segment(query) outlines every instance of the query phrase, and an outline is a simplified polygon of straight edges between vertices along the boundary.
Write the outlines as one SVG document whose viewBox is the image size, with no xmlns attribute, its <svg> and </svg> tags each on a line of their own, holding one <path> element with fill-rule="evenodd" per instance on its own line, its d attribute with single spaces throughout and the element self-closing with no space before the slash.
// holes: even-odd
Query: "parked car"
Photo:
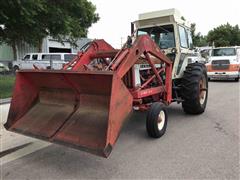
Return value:
<svg viewBox="0 0 240 180">
<path fill-rule="evenodd" d="M 206 59 L 202 57 L 200 53 L 199 52 L 195 52 L 189 56 L 188 57 L 188 63 L 192 63 L 197 62 L 205 64 L 206 63 Z"/>
<path fill-rule="evenodd" d="M 66 63 L 73 59 L 76 55 L 77 54 L 69 53 L 29 53 L 24 56 L 23 59 L 19 60 L 13 62 L 13 68 L 14 72 L 21 69 L 34 69 L 34 65 L 35 66 L 41 69 L 49 69 L 50 67 L 53 69 L 61 69 L 65 63 Z"/>
<path fill-rule="evenodd" d="M 209 80 L 213 79 L 217 79 L 221 80 L 222 79 L 224 80 L 235 79 L 235 81 L 239 81 L 240 73 L 240 58 L 239 47 L 221 47 L 219 48 L 213 48 L 211 52 L 211 55 L 209 61 L 206 65 L 208 70 L 208 72 L 207 72 Z"/>
<path fill-rule="evenodd" d="M 0 62 L 0 73 L 5 73 L 9 72 L 9 68 L 7 66 Z"/>
</svg>

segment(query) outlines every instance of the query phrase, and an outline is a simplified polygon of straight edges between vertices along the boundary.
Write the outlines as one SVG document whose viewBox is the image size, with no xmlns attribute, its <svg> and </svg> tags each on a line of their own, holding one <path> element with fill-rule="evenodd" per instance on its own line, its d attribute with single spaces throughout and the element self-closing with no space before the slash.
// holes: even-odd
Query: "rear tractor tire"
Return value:
<svg viewBox="0 0 240 180">
<path fill-rule="evenodd" d="M 167 111 L 163 104 L 157 103 L 153 103 L 149 111 L 148 111 L 146 123 L 146 127 L 148 135 L 153 138 L 160 138 L 163 134 L 164 136 L 167 127 L 167 123 L 168 119 Z"/>
<path fill-rule="evenodd" d="M 182 103 L 182 107 L 185 113 L 192 114 L 200 114 L 204 112 L 206 107 L 208 94 L 208 81 L 207 72 L 206 68 L 204 64 L 196 63 L 192 63 L 194 64 L 190 64 L 187 66 L 182 79 L 182 92 L 181 90 L 182 97 L 184 101 Z"/>
</svg>

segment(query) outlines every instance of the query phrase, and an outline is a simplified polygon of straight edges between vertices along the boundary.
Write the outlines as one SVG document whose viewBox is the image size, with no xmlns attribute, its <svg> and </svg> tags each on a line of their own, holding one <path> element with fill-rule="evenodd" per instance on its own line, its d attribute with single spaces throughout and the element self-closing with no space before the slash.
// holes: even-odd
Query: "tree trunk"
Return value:
<svg viewBox="0 0 240 180">
<path fill-rule="evenodd" d="M 41 53 L 42 51 L 42 47 L 43 39 L 40 39 L 38 43 L 38 47 L 36 48 L 38 48 L 38 52 Z"/>
<path fill-rule="evenodd" d="M 14 60 L 17 60 L 17 51 L 16 42 L 13 42 L 11 45 L 12 47 Z"/>
</svg>

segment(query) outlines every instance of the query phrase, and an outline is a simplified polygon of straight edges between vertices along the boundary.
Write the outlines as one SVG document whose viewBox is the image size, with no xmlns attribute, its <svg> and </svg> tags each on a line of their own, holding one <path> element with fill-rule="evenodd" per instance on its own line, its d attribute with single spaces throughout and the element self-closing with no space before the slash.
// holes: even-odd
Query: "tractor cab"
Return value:
<svg viewBox="0 0 240 180">
<path fill-rule="evenodd" d="M 159 46 L 163 53 L 169 57 L 174 63 L 172 78 L 177 78 L 181 77 L 186 66 L 189 62 L 186 59 L 193 54 L 193 46 L 190 28 L 190 24 L 184 20 L 184 19 L 180 14 L 178 10 L 174 9 L 169 9 L 165 10 L 157 11 L 147 13 L 139 14 L 139 19 L 132 23 L 132 33 L 136 31 L 136 36 L 148 34 L 155 42 Z"/>
</svg>

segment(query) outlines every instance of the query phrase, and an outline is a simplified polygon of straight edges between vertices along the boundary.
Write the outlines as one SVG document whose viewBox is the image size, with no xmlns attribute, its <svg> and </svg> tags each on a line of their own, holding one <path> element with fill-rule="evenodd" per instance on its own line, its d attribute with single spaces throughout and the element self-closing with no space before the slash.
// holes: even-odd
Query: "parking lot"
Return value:
<svg viewBox="0 0 240 180">
<path fill-rule="evenodd" d="M 13 133 L 8 132 L 4 130 L 2 125 L 6 120 L 9 105 L 2 105 L 0 110 L 1 116 L 1 169 L 2 179 L 97 179 L 114 179 L 118 178 L 125 179 L 144 179 L 155 178 L 170 179 L 174 178 L 202 179 L 204 178 L 239 179 L 239 126 L 240 108 L 239 104 L 240 100 L 240 83 L 232 82 L 215 81 L 209 83 L 209 95 L 207 108 L 205 114 L 194 116 L 185 114 L 182 110 L 181 105 L 173 104 L 168 108 L 169 118 L 167 132 L 161 139 L 152 139 L 147 136 L 145 128 L 145 113 L 133 113 L 130 119 L 126 122 L 110 157 L 106 159 L 73 149 L 57 145 L 44 142 Z"/>
</svg>

